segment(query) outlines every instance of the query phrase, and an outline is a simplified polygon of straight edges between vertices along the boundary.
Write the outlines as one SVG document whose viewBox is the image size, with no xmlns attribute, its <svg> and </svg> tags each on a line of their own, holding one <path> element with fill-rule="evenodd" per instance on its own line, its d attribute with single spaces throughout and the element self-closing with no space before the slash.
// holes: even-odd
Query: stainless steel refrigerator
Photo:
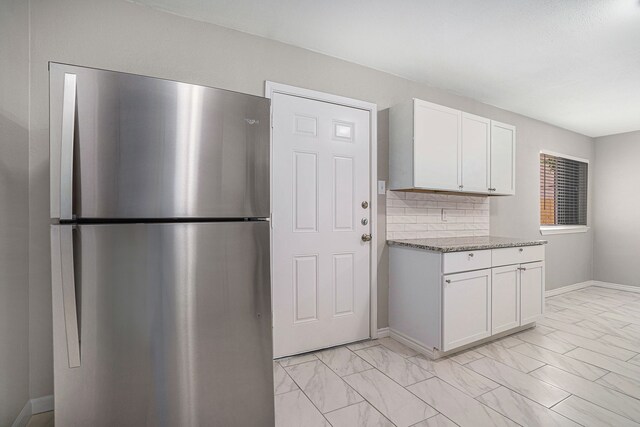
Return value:
<svg viewBox="0 0 640 427">
<path fill-rule="evenodd" d="M 55 426 L 274 426 L 269 244 L 269 100 L 218 89 L 129 74 L 50 63 L 51 235 L 55 403 Z"/>
</svg>

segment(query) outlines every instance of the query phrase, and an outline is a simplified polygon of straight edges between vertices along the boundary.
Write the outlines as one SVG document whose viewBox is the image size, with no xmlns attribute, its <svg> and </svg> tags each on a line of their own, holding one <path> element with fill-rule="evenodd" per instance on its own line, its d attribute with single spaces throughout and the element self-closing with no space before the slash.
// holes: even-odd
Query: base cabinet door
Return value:
<svg viewBox="0 0 640 427">
<path fill-rule="evenodd" d="M 492 305 L 491 303 L 492 311 L 492 335 L 514 328 L 520 325 L 520 282 L 519 265 L 511 265 L 492 269 Z"/>
<path fill-rule="evenodd" d="M 489 336 L 491 335 L 491 269 L 485 269 L 476 271 L 447 275 L 443 276 L 443 301 L 442 324 L 442 351 L 447 351 Z"/>
<path fill-rule="evenodd" d="M 534 322 L 542 318 L 544 314 L 545 264 L 542 260 L 541 262 L 528 263 L 520 265 L 520 300 L 521 310 L 520 324 L 523 325 Z"/>
</svg>

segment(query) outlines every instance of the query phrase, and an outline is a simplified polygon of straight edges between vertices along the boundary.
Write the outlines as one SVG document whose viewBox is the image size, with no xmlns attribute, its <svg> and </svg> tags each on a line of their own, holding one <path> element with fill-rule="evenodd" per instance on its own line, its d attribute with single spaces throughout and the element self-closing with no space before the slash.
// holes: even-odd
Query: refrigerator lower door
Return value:
<svg viewBox="0 0 640 427">
<path fill-rule="evenodd" d="M 155 224 L 52 225 L 52 253 L 55 391 L 55 425 L 62 426 L 274 426 L 268 222 L 243 222 Z"/>
</svg>

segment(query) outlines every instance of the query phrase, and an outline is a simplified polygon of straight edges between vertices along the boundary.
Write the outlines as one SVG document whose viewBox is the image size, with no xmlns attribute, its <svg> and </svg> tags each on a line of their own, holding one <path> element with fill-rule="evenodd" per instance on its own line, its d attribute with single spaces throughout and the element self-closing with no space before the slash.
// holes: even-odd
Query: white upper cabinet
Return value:
<svg viewBox="0 0 640 427">
<path fill-rule="evenodd" d="M 461 140 L 461 111 L 418 100 L 414 100 L 414 183 L 415 187 L 459 191 L 460 179 L 459 155 Z"/>
<path fill-rule="evenodd" d="M 515 194 L 515 128 L 489 119 L 414 98 L 413 100 L 390 108 L 390 190 L 424 190 L 504 195 Z"/>
<path fill-rule="evenodd" d="M 491 120 L 482 117 L 466 113 L 462 113 L 462 122 L 461 131 L 462 135 L 461 152 L 461 190 L 465 192 L 483 193 L 487 193 L 489 186 L 490 150 Z"/>
<path fill-rule="evenodd" d="M 490 172 L 490 188 L 491 194 L 502 195 L 511 195 L 515 194 L 515 163 L 516 127 L 495 121 L 491 121 L 491 150 L 490 155 L 491 161 Z"/>
</svg>

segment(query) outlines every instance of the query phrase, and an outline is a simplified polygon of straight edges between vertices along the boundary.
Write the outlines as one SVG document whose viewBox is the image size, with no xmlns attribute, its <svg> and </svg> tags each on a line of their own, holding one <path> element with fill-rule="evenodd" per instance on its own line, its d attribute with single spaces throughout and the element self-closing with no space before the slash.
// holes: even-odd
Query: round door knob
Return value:
<svg viewBox="0 0 640 427">
<path fill-rule="evenodd" d="M 361 204 L 361 205 L 363 209 L 367 209 L 369 205 L 367 201 L 363 201 Z"/>
<path fill-rule="evenodd" d="M 372 237 L 371 234 L 363 234 L 361 237 L 362 241 L 366 242 L 371 241 Z"/>
</svg>

